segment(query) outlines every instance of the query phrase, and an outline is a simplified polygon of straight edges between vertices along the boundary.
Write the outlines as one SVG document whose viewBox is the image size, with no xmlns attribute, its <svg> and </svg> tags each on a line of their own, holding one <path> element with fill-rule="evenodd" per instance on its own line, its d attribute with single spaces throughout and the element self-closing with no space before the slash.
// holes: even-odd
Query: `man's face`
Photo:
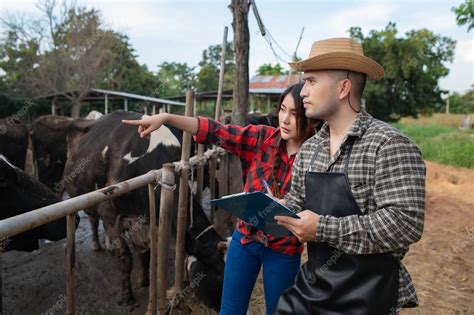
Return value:
<svg viewBox="0 0 474 315">
<path fill-rule="evenodd" d="M 326 119 L 336 112 L 338 109 L 339 103 L 336 91 L 337 91 L 337 82 L 330 75 L 327 71 L 317 70 L 319 71 L 308 71 L 304 73 L 304 85 L 300 94 L 303 99 L 306 117 L 314 119 Z"/>
</svg>

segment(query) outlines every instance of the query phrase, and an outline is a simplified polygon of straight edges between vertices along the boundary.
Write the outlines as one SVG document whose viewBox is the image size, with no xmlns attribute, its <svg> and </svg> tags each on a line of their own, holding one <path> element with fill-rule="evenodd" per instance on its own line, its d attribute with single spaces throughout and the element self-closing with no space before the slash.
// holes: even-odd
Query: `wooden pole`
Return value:
<svg viewBox="0 0 474 315">
<path fill-rule="evenodd" d="M 221 108 L 223 89 L 224 76 L 225 64 L 226 49 L 227 45 L 227 38 L 228 28 L 229 27 L 225 26 L 224 31 L 223 40 L 221 48 L 220 72 L 219 77 L 218 93 L 217 96 L 215 112 L 215 119 L 218 120 L 221 115 Z"/>
<path fill-rule="evenodd" d="M 169 163 L 165 163 L 162 168 L 160 209 L 158 235 L 158 239 L 161 245 L 158 247 L 157 256 L 157 302 L 158 314 L 165 314 L 167 307 L 167 298 L 166 294 L 167 290 L 167 264 L 171 230 L 171 220 L 173 208 L 173 187 L 175 183 L 174 165 Z"/>
<path fill-rule="evenodd" d="M 217 158 L 214 154 L 209 161 L 210 183 L 210 191 L 211 197 L 210 195 L 211 200 L 216 198 L 216 170 Z M 211 209 L 210 214 L 211 212 L 210 222 L 214 222 L 215 205 L 211 205 Z"/>
<path fill-rule="evenodd" d="M 158 229 L 157 231 L 156 209 L 155 192 L 155 188 L 154 184 L 148 184 L 149 203 L 150 225 L 150 235 L 151 239 L 150 252 L 150 271 L 149 269 L 150 276 L 149 297 L 147 311 L 147 315 L 155 315 L 157 310 L 156 308 L 157 296 L 156 292 L 157 288 L 157 237 Z"/>
<path fill-rule="evenodd" d="M 249 0 L 232 0 L 230 7 L 232 12 L 233 18 L 232 24 L 234 33 L 233 40 L 235 56 L 235 77 L 233 94 L 232 115 L 232 124 L 244 125 L 248 111 L 249 95 L 249 52 L 250 48 L 249 44 L 250 38 L 248 23 Z"/>
<path fill-rule="evenodd" d="M 228 173 L 229 167 L 228 163 L 229 159 L 228 153 L 220 157 L 219 174 L 219 196 L 228 195 L 228 179 L 229 181 Z M 226 217 L 226 214 L 223 209 L 217 209 L 214 214 L 213 223 L 217 232 L 224 238 L 227 227 L 225 221 Z"/>
<path fill-rule="evenodd" d="M 204 170 L 204 166 L 206 165 L 202 164 L 197 170 L 197 190 L 196 197 L 200 204 L 202 204 L 203 192 L 203 188 Z M 202 144 L 198 144 L 198 158 L 202 158 L 203 157 L 204 149 L 204 145 Z"/>
<path fill-rule="evenodd" d="M 54 98 L 51 103 L 51 115 L 56 115 L 56 106 Z"/>
<path fill-rule="evenodd" d="M 109 95 L 105 94 L 105 99 L 104 110 L 104 114 L 108 114 L 108 96 Z"/>
<path fill-rule="evenodd" d="M 67 256 L 67 315 L 75 314 L 75 213 L 67 215 L 67 248 L 66 252 Z"/>
<path fill-rule="evenodd" d="M 184 268 L 185 250 L 184 252 L 186 223 L 188 204 L 188 188 L 189 168 L 184 167 L 181 171 L 180 177 L 179 192 L 178 217 L 176 241 L 175 266 L 175 277 L 174 286 L 172 292 L 176 293 L 184 288 Z M 184 132 L 183 137 L 181 160 L 185 162 L 189 162 L 191 146 L 191 134 Z M 192 117 L 194 98 L 194 91 L 188 91 L 186 95 L 186 101 L 185 116 Z"/>
</svg>

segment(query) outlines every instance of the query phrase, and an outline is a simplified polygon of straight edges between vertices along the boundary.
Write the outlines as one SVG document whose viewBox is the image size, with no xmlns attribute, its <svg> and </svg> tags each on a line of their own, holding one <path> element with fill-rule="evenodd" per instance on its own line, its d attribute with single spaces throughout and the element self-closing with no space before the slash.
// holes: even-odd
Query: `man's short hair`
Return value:
<svg viewBox="0 0 474 315">
<path fill-rule="evenodd" d="M 328 72 L 332 78 L 338 81 L 343 80 L 348 78 L 351 82 L 352 83 L 352 87 L 351 92 L 353 96 L 360 99 L 362 96 L 365 87 L 366 81 L 366 74 L 358 72 L 345 70 L 328 70 Z M 349 73 L 349 77 L 348 76 L 348 71 Z"/>
</svg>

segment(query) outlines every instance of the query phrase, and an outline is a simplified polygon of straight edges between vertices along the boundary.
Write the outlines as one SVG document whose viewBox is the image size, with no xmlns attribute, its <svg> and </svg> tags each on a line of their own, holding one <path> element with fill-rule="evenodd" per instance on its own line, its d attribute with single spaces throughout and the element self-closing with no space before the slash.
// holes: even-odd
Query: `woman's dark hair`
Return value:
<svg viewBox="0 0 474 315">
<path fill-rule="evenodd" d="M 305 111 L 302 98 L 300 94 L 304 84 L 303 83 L 299 83 L 290 86 L 281 94 L 276 112 L 277 116 L 281 108 L 283 101 L 288 94 L 291 94 L 295 103 L 297 135 L 300 141 L 305 141 L 309 138 L 314 135 L 316 131 L 320 128 L 321 122 L 317 120 L 308 119 L 305 115 Z M 278 185 L 276 174 L 280 166 L 282 161 L 280 155 L 275 153 L 274 157 L 272 175 L 272 184 L 271 186 L 273 195 L 277 197 L 277 198 L 281 198 L 280 188 Z M 280 147 L 281 143 L 277 146 Z M 284 141 L 282 138 L 280 141 Z"/>
</svg>

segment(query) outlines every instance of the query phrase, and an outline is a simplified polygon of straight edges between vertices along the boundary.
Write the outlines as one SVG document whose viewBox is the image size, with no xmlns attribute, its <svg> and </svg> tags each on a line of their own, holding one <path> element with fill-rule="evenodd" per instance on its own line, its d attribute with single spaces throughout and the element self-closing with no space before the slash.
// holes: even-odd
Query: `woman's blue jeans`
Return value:
<svg viewBox="0 0 474 315">
<path fill-rule="evenodd" d="M 261 267 L 263 264 L 263 279 L 266 308 L 266 315 L 273 314 L 280 296 L 284 290 L 294 284 L 295 277 L 300 267 L 300 261 L 301 255 L 286 255 L 269 248 L 258 242 L 253 242 L 243 245 L 239 242 L 243 235 L 235 230 L 228 250 L 225 267 L 223 291 L 220 313 L 220 315 L 243 315 L 247 313 L 248 306 L 252 291 Z"/>
</svg>

